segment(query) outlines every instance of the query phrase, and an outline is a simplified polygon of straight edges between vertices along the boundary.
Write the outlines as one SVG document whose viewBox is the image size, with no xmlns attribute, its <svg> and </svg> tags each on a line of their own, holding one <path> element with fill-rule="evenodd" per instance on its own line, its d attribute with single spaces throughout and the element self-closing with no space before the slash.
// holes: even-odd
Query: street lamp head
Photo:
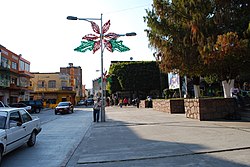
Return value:
<svg viewBox="0 0 250 167">
<path fill-rule="evenodd" d="M 78 18 L 74 16 L 67 16 L 67 19 L 70 20 L 78 20 Z"/>
<path fill-rule="evenodd" d="M 126 33 L 126 36 L 136 36 L 136 33 L 134 32 L 130 32 L 132 33 Z"/>
</svg>

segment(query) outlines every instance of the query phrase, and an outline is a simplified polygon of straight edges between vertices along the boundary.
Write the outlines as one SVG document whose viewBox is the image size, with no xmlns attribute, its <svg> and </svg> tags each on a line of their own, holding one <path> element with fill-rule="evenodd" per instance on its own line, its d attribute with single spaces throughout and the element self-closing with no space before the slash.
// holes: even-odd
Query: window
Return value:
<svg viewBox="0 0 250 167">
<path fill-rule="evenodd" d="M 5 68 L 10 68 L 9 65 L 9 60 L 7 58 L 3 57 L 1 57 L 1 66 Z"/>
<path fill-rule="evenodd" d="M 20 59 L 19 64 L 19 69 L 20 71 L 24 71 L 25 69 L 25 65 L 24 61 L 21 61 Z"/>
<path fill-rule="evenodd" d="M 50 80 L 48 83 L 48 88 L 56 88 L 56 81 L 54 80 Z"/>
<path fill-rule="evenodd" d="M 5 125 L 7 117 L 7 112 L 0 112 L 0 129 L 4 129 L 5 127 Z M 0 104 L 1 106 L 1 102 Z"/>
<path fill-rule="evenodd" d="M 12 62 L 11 64 L 11 68 L 17 70 L 17 63 L 16 62 Z"/>
<path fill-rule="evenodd" d="M 20 110 L 21 115 L 24 123 L 32 120 L 31 116 L 26 112 L 24 110 Z"/>
<path fill-rule="evenodd" d="M 25 71 L 30 71 L 30 64 L 25 63 Z"/>
<path fill-rule="evenodd" d="M 19 62 L 19 70 L 22 71 L 28 71 L 29 73 L 30 69 L 30 64 L 27 63 L 21 60 Z"/>
<path fill-rule="evenodd" d="M 38 88 L 44 88 L 45 86 L 45 81 L 39 80 L 38 83 Z"/>
<path fill-rule="evenodd" d="M 16 127 L 18 122 L 21 123 L 22 123 L 22 121 L 18 111 L 16 111 L 11 113 L 10 114 L 9 125 L 10 129 L 12 127 Z"/>
</svg>

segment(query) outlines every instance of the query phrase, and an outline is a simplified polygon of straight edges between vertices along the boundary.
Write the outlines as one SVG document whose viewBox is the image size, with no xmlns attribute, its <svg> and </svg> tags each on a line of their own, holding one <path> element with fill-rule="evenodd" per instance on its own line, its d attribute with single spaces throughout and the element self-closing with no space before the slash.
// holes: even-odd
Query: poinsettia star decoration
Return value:
<svg viewBox="0 0 250 167">
<path fill-rule="evenodd" d="M 101 48 L 101 38 L 100 40 L 101 32 L 99 27 L 95 22 L 91 21 L 90 21 L 93 31 L 97 34 L 89 34 L 85 35 L 82 39 L 87 41 L 81 41 L 81 45 L 74 49 L 74 51 L 82 52 L 86 52 L 88 50 L 93 51 L 93 54 L 98 50 Z M 104 24 L 102 28 L 102 37 L 104 48 L 105 46 L 107 50 L 111 52 L 117 51 L 122 52 L 129 51 L 130 49 L 126 46 L 121 43 L 124 41 L 118 41 L 117 38 L 121 37 L 117 34 L 112 32 L 111 33 L 107 33 L 110 27 L 110 20 Z"/>
<path fill-rule="evenodd" d="M 111 77 L 109 74 L 108 75 L 106 70 L 103 74 L 103 82 L 107 82 L 111 83 L 112 81 Z M 98 81 L 98 83 L 101 83 L 101 78 L 99 78 Z"/>
</svg>

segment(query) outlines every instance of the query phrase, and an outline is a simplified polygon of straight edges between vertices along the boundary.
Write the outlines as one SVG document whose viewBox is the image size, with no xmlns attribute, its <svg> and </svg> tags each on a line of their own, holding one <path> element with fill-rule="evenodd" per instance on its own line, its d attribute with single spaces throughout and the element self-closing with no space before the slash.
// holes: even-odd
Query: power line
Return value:
<svg viewBox="0 0 250 167">
<path fill-rule="evenodd" d="M 146 5 L 142 5 L 129 8 L 119 10 L 113 11 L 111 11 L 104 14 L 109 14 L 118 13 L 130 10 L 141 8 L 146 7 L 151 5 L 152 4 L 148 4 Z"/>
</svg>

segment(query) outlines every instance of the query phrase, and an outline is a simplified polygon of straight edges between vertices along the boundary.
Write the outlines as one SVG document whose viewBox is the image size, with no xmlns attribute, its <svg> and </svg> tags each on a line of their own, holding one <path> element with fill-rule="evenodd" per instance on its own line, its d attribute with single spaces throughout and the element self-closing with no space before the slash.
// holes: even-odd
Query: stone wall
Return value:
<svg viewBox="0 0 250 167">
<path fill-rule="evenodd" d="M 139 108 L 140 107 L 141 108 L 145 108 L 145 100 L 140 100 Z"/>
<path fill-rule="evenodd" d="M 153 102 L 153 109 L 160 111 L 165 112 L 172 114 L 181 113 L 185 113 L 184 106 L 184 100 L 182 99 L 154 99 Z"/>
<path fill-rule="evenodd" d="M 186 117 L 189 118 L 201 120 L 201 121 L 206 120 L 212 120 L 225 119 L 229 119 L 235 116 L 236 113 L 237 115 L 237 111 L 235 106 L 235 102 L 233 98 L 220 98 L 216 99 L 216 98 L 207 99 L 203 98 L 205 99 L 184 99 L 184 104 Z"/>
<path fill-rule="evenodd" d="M 153 99 L 153 109 L 155 110 L 164 112 L 173 114 L 178 113 L 183 113 L 183 114 L 185 113 L 184 106 L 184 100 L 182 99 Z M 145 108 L 145 100 L 141 100 L 140 107 Z"/>
</svg>

